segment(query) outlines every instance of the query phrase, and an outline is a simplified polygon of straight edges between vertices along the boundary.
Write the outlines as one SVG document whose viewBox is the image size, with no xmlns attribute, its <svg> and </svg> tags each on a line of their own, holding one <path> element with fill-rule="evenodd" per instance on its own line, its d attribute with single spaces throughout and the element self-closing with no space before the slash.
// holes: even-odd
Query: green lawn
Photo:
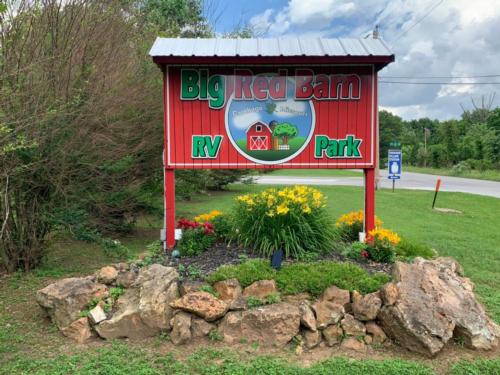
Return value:
<svg viewBox="0 0 500 375">
<path fill-rule="evenodd" d="M 314 177 L 363 177 L 362 171 L 358 170 L 342 169 L 277 169 L 277 170 L 270 172 L 269 175 L 276 176 L 281 176 Z"/>
<path fill-rule="evenodd" d="M 75 344 L 62 336 L 53 325 L 47 322 L 34 300 L 34 292 L 57 278 L 90 274 L 99 267 L 118 260 L 104 255 L 102 249 L 94 245 L 61 238 L 54 238 L 50 253 L 42 267 L 29 274 L 20 273 L 0 278 L 0 374 L 33 374 L 37 375 L 68 374 L 257 374 L 432 374 L 435 369 L 440 374 L 499 374 L 500 360 L 481 359 L 475 362 L 456 362 L 462 358 L 482 358 L 486 353 L 465 351 L 461 355 L 460 347 L 431 360 L 406 354 L 376 352 L 372 355 L 352 360 L 333 358 L 306 368 L 298 367 L 297 362 L 302 365 L 301 358 L 291 353 L 293 349 L 274 352 L 279 360 L 257 357 L 268 352 L 248 345 L 231 351 L 217 343 L 206 344 L 219 350 L 205 349 L 193 353 L 193 348 L 173 347 L 163 338 L 154 338 L 138 343 L 130 342 L 115 344 L 108 342 L 97 342 L 83 346 Z M 441 193 L 438 205 L 463 211 L 462 215 L 441 213 L 430 209 L 433 192 L 399 190 L 394 193 L 380 189 L 377 193 L 377 212 L 386 226 L 413 240 L 425 243 L 437 249 L 440 254 L 453 256 L 461 262 L 467 275 L 475 283 L 477 293 L 495 320 L 500 323 L 500 247 L 500 232 L 497 227 L 500 222 L 500 199 L 456 193 Z M 232 205 L 233 197 L 244 192 L 261 190 L 266 187 L 253 185 L 235 185 L 227 192 L 195 197 L 191 202 L 178 202 L 177 209 L 178 216 L 190 216 L 215 209 L 228 210 Z M 328 196 L 328 207 L 334 217 L 346 212 L 363 208 L 363 189 L 354 187 L 331 187 L 321 186 L 321 190 Z M 142 219 L 137 234 L 121 240 L 136 254 L 146 250 L 145 245 L 158 237 L 161 218 Z M 377 360 L 388 356 L 393 359 L 384 361 Z"/>
<path fill-rule="evenodd" d="M 403 171 L 413 172 L 420 173 L 445 176 L 450 176 L 466 178 L 478 179 L 485 180 L 500 181 L 500 170 L 488 170 L 482 171 L 476 170 L 472 170 L 459 173 L 454 172 L 451 168 L 447 169 L 443 168 L 429 168 L 409 166 L 403 166 Z"/>
</svg>

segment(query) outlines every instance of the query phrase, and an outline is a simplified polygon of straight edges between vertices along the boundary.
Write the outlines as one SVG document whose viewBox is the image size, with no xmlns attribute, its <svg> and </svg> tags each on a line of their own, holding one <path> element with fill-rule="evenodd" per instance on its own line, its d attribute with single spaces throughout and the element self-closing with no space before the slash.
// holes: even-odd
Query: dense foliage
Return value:
<svg viewBox="0 0 500 375">
<path fill-rule="evenodd" d="M 78 239 L 113 246 L 110 237 L 133 229 L 137 215 L 146 210 L 153 210 L 152 200 L 162 193 L 162 125 L 161 73 L 146 53 L 157 35 L 176 37 L 205 37 L 213 34 L 203 14 L 203 3 L 199 0 L 137 0 L 119 1 L 69 0 L 62 3 L 58 0 L 9 0 L 0 2 L 0 139 L 0 267 L 12 271 L 17 269 L 28 270 L 39 264 L 45 253 L 47 236 L 56 229 L 64 229 Z M 179 196 L 188 198 L 197 191 L 221 188 L 242 176 L 245 172 L 223 171 L 182 171 L 177 174 Z"/>
<path fill-rule="evenodd" d="M 278 271 L 272 268 L 268 260 L 255 259 L 236 265 L 225 265 L 218 268 L 215 272 L 208 276 L 207 281 L 214 283 L 218 281 L 234 278 L 238 279 L 242 286 L 245 287 L 258 280 L 271 279 L 275 280 L 281 293 L 286 294 L 295 294 L 307 292 L 316 297 L 320 295 L 327 288 L 332 285 L 345 289 L 359 291 L 364 294 L 376 291 L 385 283 L 389 281 L 389 276 L 381 273 L 370 275 L 360 267 L 351 263 L 340 263 L 332 261 L 323 261 L 307 263 L 298 263 L 286 264 Z"/>
<path fill-rule="evenodd" d="M 425 118 L 407 121 L 384 110 L 379 112 L 380 136 L 380 156 L 382 160 L 386 160 L 391 141 L 400 141 L 402 147 L 404 163 L 415 166 L 440 167 L 451 167 L 456 168 L 457 175 L 471 169 L 483 170 L 488 169 L 495 169 L 500 170 L 500 107 L 492 110 L 484 108 L 477 108 L 472 111 L 464 111 L 460 120 L 453 120 L 441 121 Z"/>
<path fill-rule="evenodd" d="M 335 229 L 326 209 L 325 198 L 321 192 L 316 189 L 304 186 L 296 186 L 279 189 L 271 188 L 259 193 L 242 195 L 236 198 L 237 204 L 234 213 L 234 218 L 236 238 L 242 245 L 256 250 L 260 255 L 268 257 L 276 250 L 282 249 L 286 257 L 301 259 L 313 253 L 317 254 L 331 250 L 333 241 L 335 237 Z"/>
</svg>

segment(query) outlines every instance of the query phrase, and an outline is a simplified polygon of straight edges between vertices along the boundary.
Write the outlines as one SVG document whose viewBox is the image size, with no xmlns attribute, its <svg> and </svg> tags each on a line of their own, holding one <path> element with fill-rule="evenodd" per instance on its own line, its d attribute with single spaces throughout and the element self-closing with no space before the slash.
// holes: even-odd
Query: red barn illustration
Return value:
<svg viewBox="0 0 500 375">
<path fill-rule="evenodd" d="M 247 143 L 247 151 L 262 150 L 273 150 L 273 140 L 272 131 L 268 125 L 262 122 L 258 121 L 248 127 L 246 131 Z"/>
</svg>

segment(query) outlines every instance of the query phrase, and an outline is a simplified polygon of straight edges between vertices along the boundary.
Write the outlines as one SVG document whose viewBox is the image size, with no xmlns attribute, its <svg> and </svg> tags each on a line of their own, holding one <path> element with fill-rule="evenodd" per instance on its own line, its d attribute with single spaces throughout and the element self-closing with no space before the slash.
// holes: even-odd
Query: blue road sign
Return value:
<svg viewBox="0 0 500 375">
<path fill-rule="evenodd" d="M 392 149 L 394 150 L 388 150 L 388 179 L 393 179 L 391 180 L 399 179 L 401 178 L 402 166 L 402 154 L 401 150 L 396 150 Z"/>
</svg>

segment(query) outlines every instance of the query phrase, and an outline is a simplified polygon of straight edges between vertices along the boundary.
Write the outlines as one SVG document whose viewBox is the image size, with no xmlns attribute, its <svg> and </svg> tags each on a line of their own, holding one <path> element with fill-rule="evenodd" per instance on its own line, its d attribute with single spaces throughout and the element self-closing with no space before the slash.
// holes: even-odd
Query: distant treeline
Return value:
<svg viewBox="0 0 500 375">
<path fill-rule="evenodd" d="M 380 137 L 380 155 L 383 166 L 387 156 L 387 152 L 392 141 L 400 141 L 403 154 L 403 162 L 408 165 L 441 168 L 474 169 L 480 170 L 493 169 L 500 170 L 500 107 L 492 110 L 479 108 L 472 111 L 466 111 L 462 114 L 461 119 L 441 121 L 425 118 L 407 121 L 386 111 L 379 111 Z"/>
</svg>

